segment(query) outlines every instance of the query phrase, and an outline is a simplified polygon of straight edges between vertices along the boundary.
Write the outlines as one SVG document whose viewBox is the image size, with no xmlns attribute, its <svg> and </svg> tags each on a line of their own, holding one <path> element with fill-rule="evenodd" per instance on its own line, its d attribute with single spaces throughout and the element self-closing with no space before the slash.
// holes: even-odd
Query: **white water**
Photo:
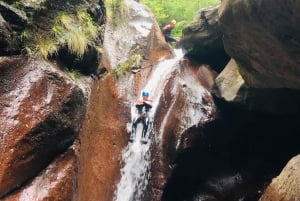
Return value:
<svg viewBox="0 0 300 201">
<path fill-rule="evenodd" d="M 127 147 L 123 150 L 122 157 L 124 164 L 123 168 L 121 170 L 121 177 L 120 181 L 117 186 L 117 189 L 115 193 L 115 201 L 141 201 L 143 195 L 148 183 L 148 181 L 151 176 L 150 167 L 151 157 L 149 149 L 151 143 L 149 138 L 148 144 L 142 144 L 140 141 L 140 134 L 142 129 L 139 124 L 136 131 L 137 134 L 136 139 L 133 143 L 129 143 Z M 153 106 L 151 110 L 150 119 L 153 119 L 161 95 L 164 88 L 164 86 L 170 75 L 176 62 L 177 62 L 182 58 L 183 54 L 182 49 L 177 49 L 179 50 L 175 50 L 176 57 L 172 59 L 165 60 L 158 64 L 155 70 L 152 74 L 147 84 L 144 89 L 150 92 L 150 98 L 153 102 Z M 131 112 L 132 118 L 135 114 L 135 108 L 132 103 Z M 151 135 L 155 135 L 154 130 L 152 133 L 150 132 Z M 132 100 L 133 103 L 136 100 Z"/>
</svg>

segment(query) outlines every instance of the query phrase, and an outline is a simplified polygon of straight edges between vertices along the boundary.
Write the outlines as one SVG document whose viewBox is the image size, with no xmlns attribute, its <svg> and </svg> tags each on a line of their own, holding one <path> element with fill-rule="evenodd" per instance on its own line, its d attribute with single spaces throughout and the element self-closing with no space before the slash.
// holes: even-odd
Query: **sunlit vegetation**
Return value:
<svg viewBox="0 0 300 201">
<path fill-rule="evenodd" d="M 124 0 L 105 0 L 105 1 L 107 20 L 110 21 L 116 26 L 122 22 L 123 20 L 128 18 L 129 14 L 129 7 L 125 2 Z"/>
<path fill-rule="evenodd" d="M 157 20 L 160 27 L 162 27 L 167 24 L 173 19 L 177 20 L 177 24 L 172 33 L 175 37 L 176 36 L 180 37 L 182 34 L 182 30 L 184 26 L 185 26 L 194 20 L 197 13 L 200 9 L 208 7 L 214 5 L 218 4 L 221 0 L 189 0 L 185 1 L 181 0 L 141 0 L 141 2 L 148 6 L 151 9 L 155 16 Z"/>
<path fill-rule="evenodd" d="M 46 58 L 57 53 L 60 48 L 65 48 L 72 53 L 79 57 L 83 56 L 89 45 L 93 45 L 94 40 L 98 37 L 98 27 L 93 21 L 90 15 L 86 11 L 85 9 L 79 9 L 75 14 L 64 12 L 59 12 L 54 20 L 52 25 L 48 31 L 41 33 L 37 30 L 38 31 L 33 31 L 25 30 L 21 35 L 22 40 L 25 40 L 26 44 L 25 49 L 28 53 L 36 54 Z"/>
<path fill-rule="evenodd" d="M 36 43 L 35 49 L 37 54 L 45 58 L 47 58 L 49 54 L 50 55 L 57 53 L 58 49 L 59 46 L 57 42 L 50 39 L 39 38 Z"/>
</svg>

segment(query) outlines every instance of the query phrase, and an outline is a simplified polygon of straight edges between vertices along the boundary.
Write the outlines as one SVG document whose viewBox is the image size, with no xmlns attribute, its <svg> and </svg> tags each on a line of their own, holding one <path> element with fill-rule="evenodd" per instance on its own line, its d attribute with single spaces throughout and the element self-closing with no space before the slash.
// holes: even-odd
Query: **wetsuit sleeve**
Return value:
<svg viewBox="0 0 300 201">
<path fill-rule="evenodd" d="M 147 112 L 152 108 L 152 104 L 149 102 L 144 102 L 144 105 Z"/>
</svg>

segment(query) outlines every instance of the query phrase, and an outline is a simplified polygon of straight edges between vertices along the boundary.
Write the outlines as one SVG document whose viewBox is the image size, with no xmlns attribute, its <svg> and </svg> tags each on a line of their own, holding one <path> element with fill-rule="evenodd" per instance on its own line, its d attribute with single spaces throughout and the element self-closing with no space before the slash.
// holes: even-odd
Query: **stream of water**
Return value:
<svg viewBox="0 0 300 201">
<path fill-rule="evenodd" d="M 149 179 L 151 176 L 150 168 L 151 162 L 150 148 L 151 140 L 146 144 L 142 144 L 140 141 L 140 135 L 137 135 L 135 141 L 131 143 L 128 143 L 127 147 L 123 150 L 122 155 L 122 160 L 124 164 L 123 168 L 121 170 L 121 178 L 119 182 L 115 193 L 115 197 L 114 201 L 142 201 L 142 197 L 147 186 Z M 150 115 L 150 119 L 153 118 L 164 87 L 164 85 L 169 77 L 175 65 L 182 57 L 183 53 L 181 49 L 175 49 L 175 57 L 171 59 L 161 61 L 156 68 L 152 74 L 147 84 L 144 89 L 150 92 L 150 98 L 153 102 L 153 106 Z M 135 113 L 135 107 L 132 103 L 131 112 L 132 118 Z M 138 126 L 136 134 L 141 133 L 142 127 Z M 154 131 L 151 135 L 157 135 Z M 136 100 L 132 100 L 133 103 Z"/>
</svg>

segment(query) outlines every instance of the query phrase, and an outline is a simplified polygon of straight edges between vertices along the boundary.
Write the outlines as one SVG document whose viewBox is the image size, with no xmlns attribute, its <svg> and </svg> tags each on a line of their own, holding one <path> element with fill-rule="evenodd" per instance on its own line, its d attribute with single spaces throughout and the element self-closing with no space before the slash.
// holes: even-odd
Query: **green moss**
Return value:
<svg viewBox="0 0 300 201">
<path fill-rule="evenodd" d="M 81 8 L 74 14 L 73 13 L 61 12 L 56 13 L 56 16 L 53 22 L 48 31 L 42 31 L 38 30 L 32 31 L 24 31 L 20 38 L 27 39 L 27 45 L 25 45 L 26 49 L 31 49 L 28 51 L 46 58 L 53 55 L 57 53 L 60 48 L 66 48 L 72 53 L 79 57 L 83 56 L 89 45 L 94 45 L 94 41 L 97 39 L 99 32 L 99 28 L 93 21 L 91 17 L 86 10 Z"/>
<path fill-rule="evenodd" d="M 130 62 L 125 62 L 125 63 L 118 65 L 116 69 L 114 70 L 113 74 L 118 78 L 122 77 L 124 75 L 128 72 L 130 71 L 131 67 Z"/>
<path fill-rule="evenodd" d="M 83 76 L 80 72 L 79 70 L 73 70 L 69 72 L 70 77 L 74 80 L 78 80 L 79 79 Z"/>
<path fill-rule="evenodd" d="M 131 54 L 130 59 L 123 63 L 117 66 L 117 67 L 113 72 L 113 73 L 117 78 L 121 78 L 119 77 L 123 76 L 130 71 L 131 71 L 132 68 L 137 68 L 141 66 L 142 57 L 138 46 L 137 48 L 133 49 L 130 54 Z"/>
</svg>

